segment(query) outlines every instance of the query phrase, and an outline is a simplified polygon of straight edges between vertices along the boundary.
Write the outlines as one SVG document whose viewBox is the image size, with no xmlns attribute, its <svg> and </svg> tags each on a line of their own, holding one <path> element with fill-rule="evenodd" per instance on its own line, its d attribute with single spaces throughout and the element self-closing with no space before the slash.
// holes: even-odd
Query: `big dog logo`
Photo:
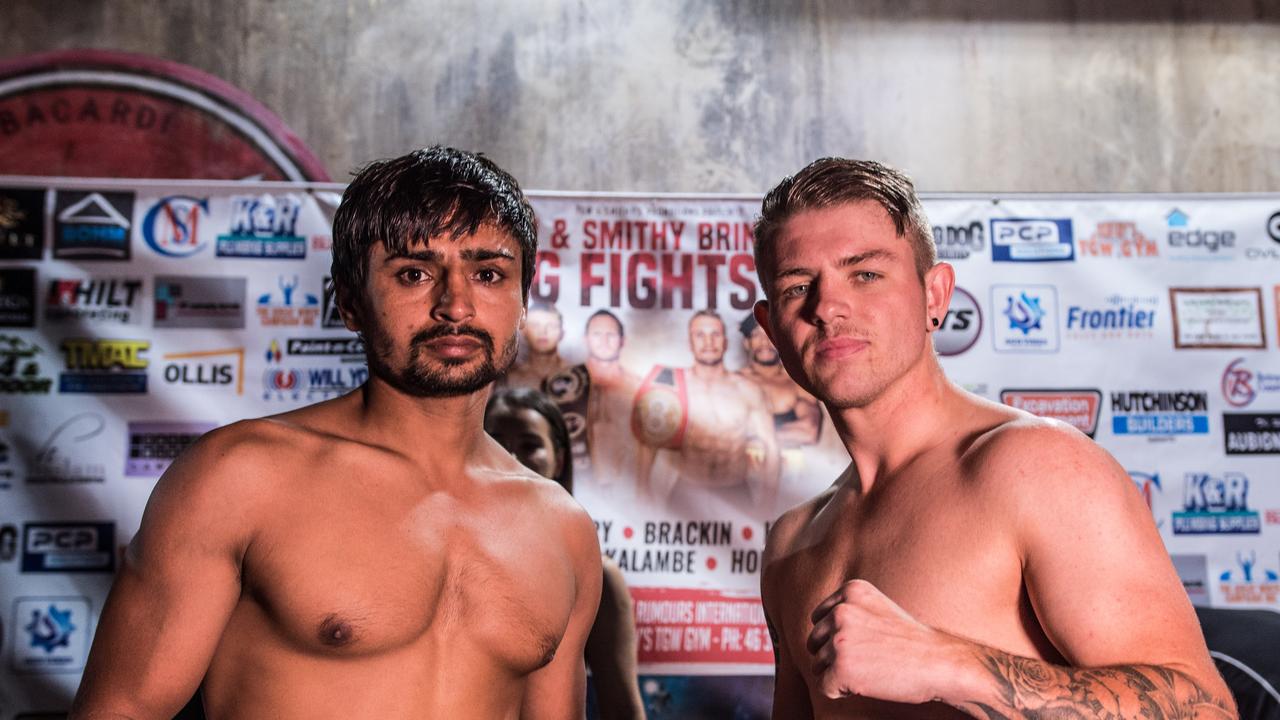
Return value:
<svg viewBox="0 0 1280 720">
<path fill-rule="evenodd" d="M 62 347 L 66 360 L 67 371 L 60 375 L 59 391 L 63 393 L 145 393 L 147 389 L 147 374 L 148 360 L 142 356 L 150 347 L 150 341 L 135 340 L 76 339 L 64 340 Z"/>
<path fill-rule="evenodd" d="M 115 568 L 115 523 L 105 522 L 62 522 L 58 523 L 28 523 L 24 524 L 23 549 L 21 569 L 23 573 L 112 572 Z"/>
<path fill-rule="evenodd" d="M 1259 513 L 1248 508 L 1247 503 L 1249 480 L 1243 473 L 1227 472 L 1218 477 L 1205 473 L 1186 473 L 1184 486 L 1183 511 L 1173 513 L 1173 533 L 1178 534 L 1256 534 L 1260 532 L 1261 524 Z"/>
</svg>

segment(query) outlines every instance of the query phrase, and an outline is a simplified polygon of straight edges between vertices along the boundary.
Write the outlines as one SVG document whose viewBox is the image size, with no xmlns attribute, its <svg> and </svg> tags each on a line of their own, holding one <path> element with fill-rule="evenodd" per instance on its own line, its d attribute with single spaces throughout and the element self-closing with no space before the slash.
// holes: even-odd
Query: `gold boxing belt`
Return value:
<svg viewBox="0 0 1280 720">
<path fill-rule="evenodd" d="M 588 406 L 591 387 L 590 376 L 586 366 L 581 364 L 564 369 L 544 379 L 542 385 L 543 392 L 559 407 L 566 423 L 570 437 L 570 447 L 575 473 L 589 472 L 590 458 L 589 435 L 587 431 Z"/>
</svg>

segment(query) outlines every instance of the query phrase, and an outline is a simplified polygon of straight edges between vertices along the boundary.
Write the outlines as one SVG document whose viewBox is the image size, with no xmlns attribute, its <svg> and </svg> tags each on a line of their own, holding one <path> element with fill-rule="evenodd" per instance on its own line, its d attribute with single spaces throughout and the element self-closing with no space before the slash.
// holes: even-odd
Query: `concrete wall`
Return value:
<svg viewBox="0 0 1280 720">
<path fill-rule="evenodd" d="M 650 0 L 639 2 L 436 0 L 5 0 L 0 12 L 0 55 L 9 56 L 62 48 L 105 48 L 152 54 L 193 65 L 247 90 L 284 118 L 321 157 L 336 180 L 366 161 L 436 141 L 486 151 L 530 187 L 539 189 L 758 192 L 817 156 L 833 154 L 878 158 L 908 170 L 922 189 L 933 191 L 1280 191 L 1280 0 L 1122 2 L 1053 0 L 764 1 Z"/>
</svg>

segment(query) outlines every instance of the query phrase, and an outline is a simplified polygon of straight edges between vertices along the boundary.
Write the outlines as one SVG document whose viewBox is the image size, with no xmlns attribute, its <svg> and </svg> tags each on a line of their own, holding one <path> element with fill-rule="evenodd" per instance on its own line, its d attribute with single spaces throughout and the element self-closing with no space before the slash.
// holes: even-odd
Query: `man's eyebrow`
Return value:
<svg viewBox="0 0 1280 720">
<path fill-rule="evenodd" d="M 468 261 L 485 261 L 501 259 L 508 260 L 514 260 L 516 256 L 508 250 L 500 248 L 496 249 L 480 248 L 464 249 L 460 254 L 461 258 Z"/>
<path fill-rule="evenodd" d="M 870 260 L 888 260 L 897 257 L 893 251 L 885 249 L 875 249 L 861 253 L 844 257 L 839 260 L 837 264 L 842 268 L 855 266 Z M 804 267 L 791 267 L 780 270 L 775 276 L 775 280 L 790 277 L 809 277 L 813 275 L 813 271 Z"/>
<path fill-rule="evenodd" d="M 434 250 L 427 249 L 423 250 L 409 251 L 398 253 L 389 253 L 383 263 L 389 263 L 401 260 L 415 260 L 423 262 L 431 262 L 439 260 L 441 254 Z"/>
</svg>

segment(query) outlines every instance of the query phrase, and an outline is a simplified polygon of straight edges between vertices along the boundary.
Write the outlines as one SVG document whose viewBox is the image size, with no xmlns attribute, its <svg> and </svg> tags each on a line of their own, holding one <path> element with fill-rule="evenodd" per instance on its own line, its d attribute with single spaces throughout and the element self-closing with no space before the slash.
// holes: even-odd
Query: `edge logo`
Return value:
<svg viewBox="0 0 1280 720">
<path fill-rule="evenodd" d="M 992 218 L 990 222 L 991 232 L 992 260 L 998 262 L 1026 262 L 1071 261 L 1075 259 L 1071 219 L 1053 218 Z"/>
<path fill-rule="evenodd" d="M 1228 230 L 1216 230 L 1188 229 L 1190 225 L 1190 216 L 1175 207 L 1166 216 L 1168 230 L 1167 241 L 1169 247 L 1179 253 L 1169 255 L 1176 259 L 1203 259 L 1226 260 L 1231 257 L 1230 251 L 1235 248 L 1236 238 L 1234 231 Z"/>
<path fill-rule="evenodd" d="M 154 251 L 164 256 L 182 258 L 193 256 L 205 247 L 198 234 L 200 212 L 209 213 L 209 199 L 178 195 L 163 197 L 149 209 L 143 219 L 142 234 L 145 242 Z"/>
<path fill-rule="evenodd" d="M 143 340 L 77 339 L 66 339 L 62 345 L 68 371 L 60 375 L 59 391 L 63 393 L 144 393 L 148 390 L 146 370 L 150 362 L 141 355 L 150 348 L 150 341 Z"/>
<path fill-rule="evenodd" d="M 1244 474 L 1236 472 L 1224 472 L 1221 477 L 1214 477 L 1207 473 L 1185 473 L 1185 479 L 1182 511 L 1173 513 L 1173 534 L 1259 534 L 1261 529 L 1261 521 L 1259 513 L 1248 508 L 1247 501 L 1249 482 Z"/>
<path fill-rule="evenodd" d="M 61 522 L 57 523 L 24 523 L 21 571 L 25 573 L 101 572 L 113 572 L 115 568 L 115 524 L 110 522 Z"/>
<path fill-rule="evenodd" d="M 1003 389 L 1000 394 L 1000 402 L 1041 417 L 1055 419 L 1067 423 L 1092 438 L 1096 431 L 1100 413 L 1102 395 L 1099 389 Z"/>
</svg>

